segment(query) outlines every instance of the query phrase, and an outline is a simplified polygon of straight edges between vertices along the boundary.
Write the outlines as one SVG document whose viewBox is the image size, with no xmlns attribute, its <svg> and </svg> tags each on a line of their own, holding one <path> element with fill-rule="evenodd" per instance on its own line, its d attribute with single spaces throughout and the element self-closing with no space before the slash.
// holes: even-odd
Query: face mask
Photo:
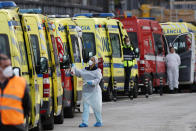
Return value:
<svg viewBox="0 0 196 131">
<path fill-rule="evenodd" d="M 93 61 L 91 60 L 89 60 L 89 66 L 93 65 Z"/>
<path fill-rule="evenodd" d="M 127 44 L 126 42 L 127 46 L 128 46 L 132 45 L 131 44 L 129 41 Z"/>
<path fill-rule="evenodd" d="M 10 66 L 6 67 L 3 71 L 3 73 L 4 77 L 8 78 L 13 76 L 13 73 L 12 66 Z"/>
</svg>

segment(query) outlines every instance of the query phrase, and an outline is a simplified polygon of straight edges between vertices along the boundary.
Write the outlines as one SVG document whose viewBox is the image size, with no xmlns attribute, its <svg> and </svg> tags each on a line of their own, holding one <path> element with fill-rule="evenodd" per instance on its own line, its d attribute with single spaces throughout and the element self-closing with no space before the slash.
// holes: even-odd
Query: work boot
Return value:
<svg viewBox="0 0 196 131">
<path fill-rule="evenodd" d="M 170 94 L 175 94 L 175 91 L 174 90 L 170 90 Z"/>
<path fill-rule="evenodd" d="M 82 123 L 78 126 L 81 128 L 88 127 L 88 125 L 84 123 Z"/>
<path fill-rule="evenodd" d="M 96 122 L 94 125 L 94 127 L 100 127 L 104 125 L 100 122 Z"/>
<path fill-rule="evenodd" d="M 180 93 L 179 92 L 178 88 L 174 88 L 174 92 L 176 93 Z"/>
</svg>

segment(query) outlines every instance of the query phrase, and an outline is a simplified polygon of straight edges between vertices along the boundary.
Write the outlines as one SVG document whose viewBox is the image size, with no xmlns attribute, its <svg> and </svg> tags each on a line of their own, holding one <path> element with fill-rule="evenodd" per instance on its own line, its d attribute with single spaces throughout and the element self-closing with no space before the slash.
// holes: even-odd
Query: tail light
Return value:
<svg viewBox="0 0 196 131">
<path fill-rule="evenodd" d="M 49 74 L 44 74 L 43 77 L 43 97 L 49 97 L 50 95 L 50 87 Z"/>
<path fill-rule="evenodd" d="M 100 68 L 103 75 L 103 62 L 104 62 L 103 58 L 98 58 L 98 68 Z"/>
<path fill-rule="evenodd" d="M 143 74 L 145 71 L 145 61 L 144 60 L 140 60 L 139 65 L 139 73 Z"/>
</svg>

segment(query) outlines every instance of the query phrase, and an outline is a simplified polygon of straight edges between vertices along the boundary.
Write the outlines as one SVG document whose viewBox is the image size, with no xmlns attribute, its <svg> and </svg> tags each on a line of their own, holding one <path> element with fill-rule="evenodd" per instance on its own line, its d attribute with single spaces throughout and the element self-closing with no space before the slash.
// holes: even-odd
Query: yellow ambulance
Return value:
<svg viewBox="0 0 196 131">
<path fill-rule="evenodd" d="M 81 69 L 85 67 L 84 66 L 82 56 L 82 42 L 79 35 L 78 31 L 76 30 L 77 26 L 71 18 L 66 18 L 66 16 L 61 15 L 55 15 L 51 16 L 47 16 L 49 17 L 49 27 L 51 34 L 51 36 L 54 40 L 55 41 L 58 48 L 58 53 L 59 57 L 63 58 L 63 57 L 67 58 L 65 62 L 65 59 L 60 60 L 61 62 L 61 70 L 62 80 L 64 92 L 64 97 L 63 101 L 64 105 L 64 117 L 73 117 L 75 108 L 80 105 L 82 89 L 83 83 L 81 78 L 78 78 L 74 76 L 73 79 L 70 73 L 70 67 L 71 63 L 75 64 L 77 68 Z"/>
<path fill-rule="evenodd" d="M 99 62 L 98 66 L 101 70 L 102 69 L 104 85 L 102 87 L 103 94 L 103 98 L 106 100 L 110 100 L 118 94 L 124 94 L 124 72 L 123 57 L 123 53 L 122 48 L 124 44 L 123 40 L 127 34 L 125 30 L 123 30 L 121 22 L 115 19 L 107 18 L 97 18 L 100 17 L 104 17 L 108 15 L 109 14 L 105 13 L 97 14 L 88 13 L 86 14 L 76 14 L 74 19 L 78 25 L 82 28 L 82 34 L 84 50 L 85 50 L 84 61 L 88 60 L 86 56 L 89 54 L 93 56 L 95 55 L 99 58 Z M 131 74 L 133 79 L 131 80 L 135 81 L 135 78 L 136 80 L 138 73 L 136 60 L 135 62 L 136 66 L 132 69 L 132 73 Z M 136 82 L 131 82 L 132 87 L 136 87 Z M 91 17 L 93 18 L 88 18 Z"/>
<path fill-rule="evenodd" d="M 0 53 L 2 53 L 8 55 L 11 59 L 13 70 L 14 68 L 15 75 L 19 75 L 25 78 L 27 82 L 28 87 L 30 91 L 30 94 L 32 102 L 31 116 L 29 116 L 29 119 L 26 115 L 26 126 L 30 129 L 41 130 L 40 117 L 39 112 L 40 114 L 40 100 L 39 89 L 36 76 L 35 75 L 35 69 L 33 65 L 33 61 L 30 59 L 29 52 L 26 51 L 26 47 L 23 35 L 23 32 L 20 21 L 20 18 L 18 14 L 18 8 L 14 2 L 0 2 L 0 27 L 1 25 L 0 34 L 1 45 L 0 48 Z"/>
<path fill-rule="evenodd" d="M 166 23 L 161 23 L 162 28 L 169 46 L 174 46 L 176 53 L 178 53 L 181 59 L 181 64 L 179 68 L 179 81 L 180 85 L 190 85 L 187 87 L 191 87 L 192 90 L 196 90 L 195 85 L 194 85 L 196 81 L 196 70 L 195 65 L 196 53 L 195 48 L 196 28 L 193 24 L 184 22 L 168 22 Z"/>
<path fill-rule="evenodd" d="M 64 118 L 63 115 L 63 106 L 62 101 L 63 95 L 63 91 L 61 83 L 61 79 L 60 66 L 59 61 L 57 55 L 57 47 L 52 43 L 49 32 L 48 31 L 47 20 L 46 16 L 39 14 L 40 12 L 39 10 L 27 9 L 28 10 L 23 9 L 25 10 L 20 10 L 22 19 L 22 23 L 24 27 L 24 32 L 26 37 L 26 41 L 29 42 L 29 46 L 31 49 L 35 62 L 35 68 L 38 78 L 38 82 L 40 87 L 41 103 L 41 108 L 40 112 L 42 125 L 44 129 L 50 129 L 50 130 L 54 128 L 54 123 L 59 123 L 59 124 L 63 123 Z"/>
</svg>

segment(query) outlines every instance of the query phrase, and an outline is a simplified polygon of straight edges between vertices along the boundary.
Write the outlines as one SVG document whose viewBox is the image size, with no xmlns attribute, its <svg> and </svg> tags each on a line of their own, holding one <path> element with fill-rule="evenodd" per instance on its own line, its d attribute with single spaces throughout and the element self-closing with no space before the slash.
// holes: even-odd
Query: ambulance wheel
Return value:
<svg viewBox="0 0 196 131">
<path fill-rule="evenodd" d="M 73 118 L 75 113 L 75 107 L 72 101 L 71 107 L 65 107 L 64 110 L 64 118 Z"/>
<path fill-rule="evenodd" d="M 108 88 L 106 94 L 106 101 L 110 101 L 113 100 L 113 91 L 112 90 L 114 89 Z"/>
<path fill-rule="evenodd" d="M 153 93 L 153 83 L 151 79 L 150 79 L 148 83 L 149 89 L 148 87 L 149 91 L 149 95 L 152 95 Z"/>
<path fill-rule="evenodd" d="M 132 87 L 129 92 L 129 96 L 130 100 L 133 100 L 133 97 L 134 91 Z"/>
<path fill-rule="evenodd" d="M 64 109 L 62 105 L 61 113 L 57 116 L 54 117 L 54 123 L 57 124 L 63 124 L 64 120 Z"/>
<path fill-rule="evenodd" d="M 134 83 L 133 94 L 133 98 L 137 98 L 138 96 L 138 83 L 136 82 Z"/>
<path fill-rule="evenodd" d="M 73 107 L 67 107 L 69 108 L 64 108 L 64 118 L 73 118 L 74 116 L 75 108 Z"/>
<path fill-rule="evenodd" d="M 159 88 L 159 93 L 161 97 L 163 94 L 163 85 L 160 85 Z"/>
<path fill-rule="evenodd" d="M 44 124 L 43 127 L 44 130 L 53 130 L 54 128 L 54 111 L 52 109 L 50 116 L 47 121 L 47 124 Z"/>
<path fill-rule="evenodd" d="M 191 93 L 196 92 L 196 84 L 194 82 L 191 86 L 190 84 L 190 91 Z M 179 87 L 179 91 L 180 93 L 180 89 Z"/>
</svg>

